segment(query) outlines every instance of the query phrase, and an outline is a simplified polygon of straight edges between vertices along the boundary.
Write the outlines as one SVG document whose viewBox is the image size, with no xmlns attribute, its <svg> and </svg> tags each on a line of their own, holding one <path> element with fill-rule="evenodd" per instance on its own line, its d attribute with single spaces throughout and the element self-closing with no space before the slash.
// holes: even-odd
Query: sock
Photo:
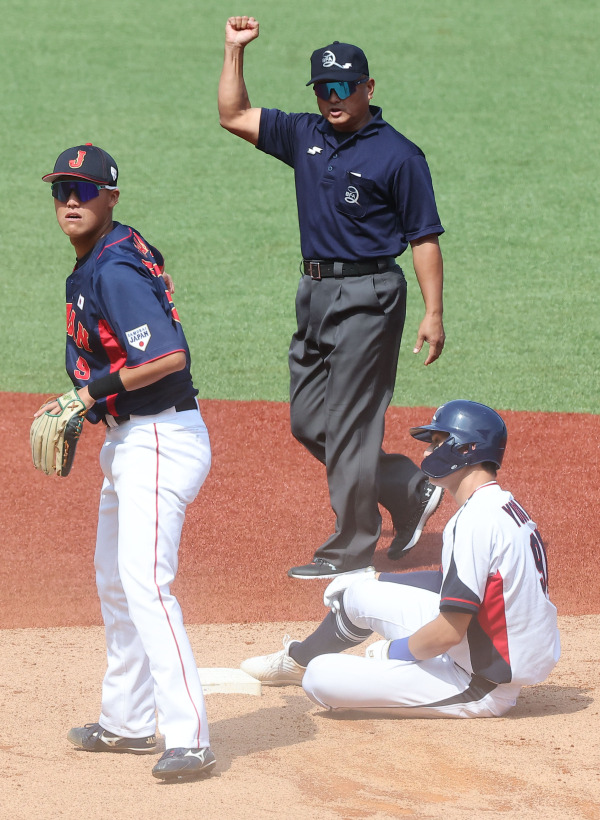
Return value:
<svg viewBox="0 0 600 820">
<path fill-rule="evenodd" d="M 301 666 L 306 667 L 311 659 L 320 655 L 330 653 L 338 653 L 364 641 L 372 634 L 372 630 L 360 629 L 350 622 L 342 606 L 340 611 L 334 614 L 331 610 L 317 629 L 302 642 L 291 644 L 288 654 Z"/>
</svg>

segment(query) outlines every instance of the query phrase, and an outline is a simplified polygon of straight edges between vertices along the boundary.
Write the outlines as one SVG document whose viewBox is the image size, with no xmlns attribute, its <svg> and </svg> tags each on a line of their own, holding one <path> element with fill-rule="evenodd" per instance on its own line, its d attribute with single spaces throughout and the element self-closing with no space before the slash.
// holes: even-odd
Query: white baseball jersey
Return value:
<svg viewBox="0 0 600 820">
<path fill-rule="evenodd" d="M 544 680 L 557 662 L 560 652 L 556 609 L 548 598 L 548 576 L 545 550 L 536 525 L 509 492 L 502 490 L 495 481 L 479 487 L 447 524 L 444 530 L 442 556 L 443 578 L 440 602 L 440 611 L 465 611 L 474 615 L 463 641 L 448 651 L 448 655 L 465 670 L 498 683 L 533 684 Z"/>
<path fill-rule="evenodd" d="M 440 593 L 422 581 L 422 573 L 398 573 L 396 578 L 385 572 L 379 580 L 359 579 L 345 590 L 343 598 L 344 612 L 352 624 L 392 640 L 410 635 L 445 611 L 467 612 L 473 615 L 464 639 L 442 655 L 423 661 L 376 660 L 340 654 L 325 654 L 310 660 L 302 684 L 306 694 L 316 703 L 328 709 L 391 709 L 395 715 L 464 718 L 499 717 L 514 705 L 522 685 L 544 681 L 559 658 L 560 648 L 556 609 L 548 599 L 548 576 L 544 546 L 535 524 L 523 508 L 494 481 L 479 487 L 445 527 L 442 554 L 442 584 Z"/>
</svg>

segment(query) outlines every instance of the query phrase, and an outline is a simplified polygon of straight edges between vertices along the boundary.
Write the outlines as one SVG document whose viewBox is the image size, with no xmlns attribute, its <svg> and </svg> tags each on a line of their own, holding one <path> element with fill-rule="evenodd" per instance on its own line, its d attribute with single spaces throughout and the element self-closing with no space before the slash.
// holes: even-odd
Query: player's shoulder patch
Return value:
<svg viewBox="0 0 600 820">
<path fill-rule="evenodd" d="M 136 349 L 145 351 L 151 338 L 151 333 L 147 323 L 131 330 L 126 331 L 126 337 L 129 345 Z"/>
</svg>

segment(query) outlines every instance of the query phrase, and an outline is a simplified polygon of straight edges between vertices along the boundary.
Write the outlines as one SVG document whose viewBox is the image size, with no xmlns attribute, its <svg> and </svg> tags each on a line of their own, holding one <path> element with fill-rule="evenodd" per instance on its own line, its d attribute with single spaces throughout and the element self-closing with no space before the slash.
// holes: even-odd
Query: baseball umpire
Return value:
<svg viewBox="0 0 600 820">
<path fill-rule="evenodd" d="M 395 560 L 415 545 L 425 524 L 440 502 L 442 494 L 406 456 L 382 452 L 385 414 L 393 393 L 406 306 L 406 280 L 395 260 L 410 244 L 416 274 L 426 307 L 414 350 L 418 354 L 425 342 L 430 346 L 424 362 L 427 366 L 440 356 L 445 340 L 442 318 L 443 265 L 438 236 L 444 231 L 438 215 L 429 169 L 422 151 L 383 120 L 381 110 L 370 105 L 375 85 L 362 49 L 339 41 L 313 52 L 309 85 L 313 84 L 320 114 L 287 114 L 279 110 L 251 107 L 243 75 L 244 48 L 259 35 L 259 23 L 252 17 L 230 17 L 226 24 L 225 55 L 218 96 L 221 126 L 294 168 L 302 254 L 301 277 L 296 298 L 297 329 L 289 348 L 291 433 L 326 467 L 330 499 L 336 518 L 335 531 L 315 552 L 313 562 L 289 569 L 293 578 L 330 578 L 344 572 L 365 570 L 370 565 L 381 530 L 380 503 L 390 511 L 396 534 L 387 554 Z"/>
<path fill-rule="evenodd" d="M 66 368 L 91 422 L 106 424 L 106 437 L 99 460 L 105 477 L 101 492 L 95 557 L 96 579 L 106 633 L 107 663 L 99 721 L 69 730 L 68 739 L 78 748 L 94 752 L 152 753 L 156 748 L 155 711 L 167 749 L 151 771 L 156 778 L 167 779 L 203 775 L 214 766 L 201 683 L 177 599 L 169 590 L 177 570 L 179 540 L 187 505 L 196 497 L 209 471 L 211 459 L 209 437 L 198 407 L 191 375 L 188 346 L 163 273 L 163 256 L 134 229 L 113 221 L 113 210 L 119 199 L 117 164 L 109 154 L 91 143 L 70 148 L 59 155 L 53 171 L 42 178 L 51 185 L 58 223 L 70 240 L 76 255 L 76 264 L 66 283 L 67 332 Z M 51 402 L 35 414 L 58 412 L 58 402 Z"/>
<path fill-rule="evenodd" d="M 429 444 L 421 466 L 434 484 L 448 490 L 460 507 L 444 528 L 441 571 L 344 575 L 333 580 L 325 591 L 324 602 L 331 610 L 316 631 L 301 643 L 285 639 L 283 651 L 246 660 L 241 668 L 268 684 L 301 684 L 310 699 L 327 709 L 392 709 L 392 714 L 411 717 L 499 717 L 514 705 L 522 686 L 544 681 L 559 659 L 560 647 L 556 610 L 549 598 L 546 554 L 538 528 L 524 508 L 495 480 L 503 459 L 507 437 L 504 421 L 494 410 L 476 402 L 455 399 L 438 408 L 431 423 L 410 430 L 412 436 Z M 368 638 L 374 632 L 384 637 L 367 647 L 366 657 L 336 654 Z"/>
</svg>

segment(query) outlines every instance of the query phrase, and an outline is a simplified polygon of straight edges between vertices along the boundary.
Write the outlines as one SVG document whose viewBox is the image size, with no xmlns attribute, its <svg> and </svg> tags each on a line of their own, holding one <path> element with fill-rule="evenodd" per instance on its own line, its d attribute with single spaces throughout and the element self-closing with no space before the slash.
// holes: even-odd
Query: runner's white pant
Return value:
<svg viewBox="0 0 600 820">
<path fill-rule="evenodd" d="M 435 717 L 464 718 L 500 716 L 515 704 L 520 687 L 507 684 L 499 685 L 487 693 L 477 684 L 477 680 L 460 667 L 446 654 L 419 663 L 391 660 L 378 660 L 342 654 L 326 654 L 315 658 L 308 664 L 302 685 L 309 698 L 319 705 L 329 709 L 385 710 L 387 714 L 408 717 Z M 353 624 L 364 629 L 370 629 L 387 639 L 406 637 L 439 615 L 439 594 L 411 586 L 373 580 L 357 581 L 345 591 L 343 600 L 346 613 Z"/>
<path fill-rule="evenodd" d="M 203 693 L 193 653 L 184 626 L 180 606 L 169 588 L 177 572 L 179 542 L 187 504 L 195 499 L 210 469 L 211 453 L 207 429 L 198 410 L 175 412 L 174 407 L 154 416 L 132 416 L 129 422 L 108 429 L 99 460 L 105 477 L 101 494 L 95 558 L 96 578 L 106 635 L 108 665 L 102 688 L 102 708 L 99 722 L 107 730 L 126 737 L 145 737 L 155 733 L 155 711 L 167 747 L 201 748 L 210 745 Z"/>
</svg>

